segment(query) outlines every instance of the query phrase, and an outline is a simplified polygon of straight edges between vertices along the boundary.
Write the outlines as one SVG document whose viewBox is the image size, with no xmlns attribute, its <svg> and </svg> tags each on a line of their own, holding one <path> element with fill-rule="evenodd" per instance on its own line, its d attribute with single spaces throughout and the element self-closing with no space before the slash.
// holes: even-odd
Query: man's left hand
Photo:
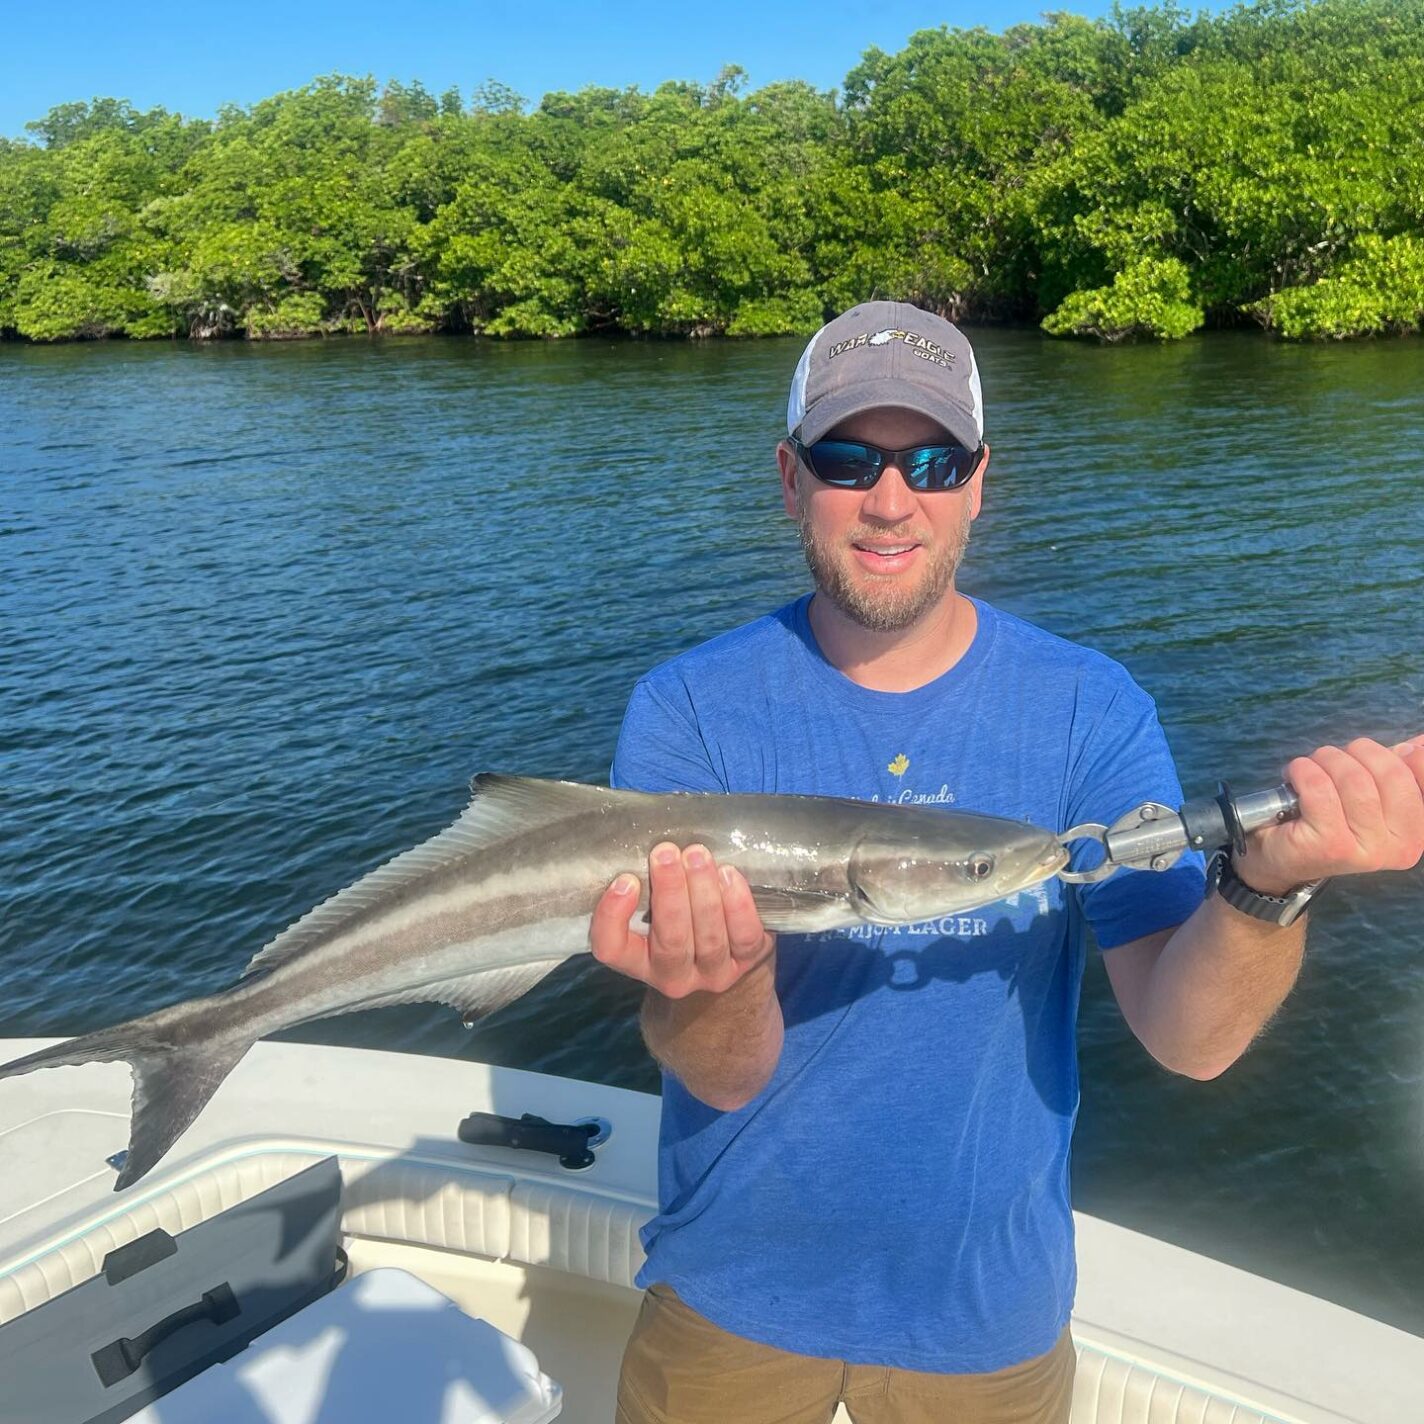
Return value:
<svg viewBox="0 0 1424 1424">
<path fill-rule="evenodd" d="M 1324 745 L 1310 756 L 1293 759 L 1284 771 L 1300 800 L 1300 818 L 1253 832 L 1247 839 L 1247 855 L 1232 862 L 1240 879 L 1260 893 L 1281 896 L 1302 883 L 1330 876 L 1412 868 L 1424 857 L 1424 737 L 1422 733 L 1390 748 L 1363 737 L 1342 748 Z"/>
</svg>

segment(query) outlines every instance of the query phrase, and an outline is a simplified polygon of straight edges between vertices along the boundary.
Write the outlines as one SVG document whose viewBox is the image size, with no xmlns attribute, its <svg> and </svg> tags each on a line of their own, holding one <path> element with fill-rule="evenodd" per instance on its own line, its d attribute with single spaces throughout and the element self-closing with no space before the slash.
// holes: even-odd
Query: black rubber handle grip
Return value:
<svg viewBox="0 0 1424 1424">
<path fill-rule="evenodd" d="M 591 1165 L 595 1159 L 588 1140 L 599 1132 L 595 1124 L 555 1124 L 533 1114 L 525 1114 L 518 1119 L 476 1111 L 462 1120 L 457 1131 L 458 1140 L 475 1145 L 496 1146 L 556 1155 L 564 1167 L 577 1169 Z"/>
<path fill-rule="evenodd" d="M 1229 802 L 1225 792 L 1214 798 L 1205 798 L 1185 803 L 1179 811 L 1189 844 L 1192 848 L 1210 852 L 1218 848 L 1233 845 L 1235 830 L 1228 810 Z"/>
<path fill-rule="evenodd" d="M 156 1323 L 137 1337 L 121 1337 L 95 1351 L 91 1357 L 102 1384 L 107 1388 L 132 1375 L 154 1348 L 181 1329 L 200 1321 L 221 1325 L 235 1319 L 242 1311 L 229 1284 L 224 1282 L 204 1294 L 199 1301 L 178 1310 Z"/>
</svg>

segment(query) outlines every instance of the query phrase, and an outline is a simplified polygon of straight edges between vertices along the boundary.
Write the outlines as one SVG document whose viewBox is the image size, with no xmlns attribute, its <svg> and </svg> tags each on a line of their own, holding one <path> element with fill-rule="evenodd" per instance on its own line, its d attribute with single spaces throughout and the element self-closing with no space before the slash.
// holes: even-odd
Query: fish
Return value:
<svg viewBox="0 0 1424 1424">
<path fill-rule="evenodd" d="M 718 863 L 734 865 L 746 877 L 765 928 L 777 933 L 811 933 L 867 923 L 892 927 L 975 908 L 1039 883 L 1065 867 L 1068 855 L 1057 837 L 1028 823 L 970 812 L 836 798 L 755 793 L 652 793 L 483 772 L 472 780 L 470 804 L 450 826 L 320 903 L 262 947 L 233 986 L 47 1048 L 0 1066 L 0 1080 L 43 1068 L 123 1060 L 134 1073 L 130 1139 L 114 1190 L 124 1190 L 145 1176 L 173 1146 L 255 1041 L 277 1031 L 348 1011 L 423 1001 L 453 1006 L 469 1024 L 513 1002 L 573 955 L 588 951 L 591 912 L 615 876 L 630 871 L 643 884 L 639 907 L 647 914 L 647 854 L 659 842 L 706 845 Z"/>
</svg>

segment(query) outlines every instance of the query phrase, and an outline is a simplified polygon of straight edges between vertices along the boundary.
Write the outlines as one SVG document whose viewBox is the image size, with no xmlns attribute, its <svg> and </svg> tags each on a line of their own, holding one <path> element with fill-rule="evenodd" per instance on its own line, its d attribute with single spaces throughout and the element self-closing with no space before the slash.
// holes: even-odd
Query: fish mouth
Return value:
<svg viewBox="0 0 1424 1424">
<path fill-rule="evenodd" d="M 1019 863 L 1020 871 L 1013 884 L 1000 893 L 1002 898 L 1035 887 L 1052 878 L 1065 868 L 1069 859 L 1066 848 L 1055 842 L 1036 856 L 1025 855 Z"/>
<path fill-rule="evenodd" d="M 1069 859 L 1067 848 L 1055 841 L 1038 862 L 1039 873 L 1037 879 L 1042 880 L 1052 877 L 1067 866 Z"/>
</svg>

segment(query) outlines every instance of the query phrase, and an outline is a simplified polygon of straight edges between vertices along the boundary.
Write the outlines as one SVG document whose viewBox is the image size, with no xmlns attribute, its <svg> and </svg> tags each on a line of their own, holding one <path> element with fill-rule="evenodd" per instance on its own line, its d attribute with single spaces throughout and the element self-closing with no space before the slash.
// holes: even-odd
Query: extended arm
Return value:
<svg viewBox="0 0 1424 1424">
<path fill-rule="evenodd" d="M 1216 1077 L 1240 1057 L 1283 1001 L 1298 976 L 1305 944 L 1305 919 L 1283 929 L 1243 914 L 1217 896 L 1210 896 L 1182 925 L 1106 951 L 1105 963 L 1116 998 L 1133 1032 L 1165 1067 L 1194 1078 Z M 1300 819 L 1253 833 L 1246 858 L 1234 862 L 1239 877 L 1254 889 L 1277 896 L 1306 881 L 1337 874 L 1412 868 L 1424 852 L 1424 742 L 1404 742 L 1390 750 L 1363 738 L 1344 749 L 1327 747 L 1290 763 L 1285 772 L 1301 799 Z"/>
<path fill-rule="evenodd" d="M 1201 1080 L 1216 1077 L 1238 1059 L 1274 1014 L 1294 984 L 1302 962 L 1305 939 L 1305 918 L 1286 928 L 1268 925 L 1233 908 L 1218 896 L 1210 896 L 1184 924 L 1107 951 L 1103 958 L 1115 996 L 1132 1032 L 1162 1065 L 1178 1073 Z"/>
</svg>

